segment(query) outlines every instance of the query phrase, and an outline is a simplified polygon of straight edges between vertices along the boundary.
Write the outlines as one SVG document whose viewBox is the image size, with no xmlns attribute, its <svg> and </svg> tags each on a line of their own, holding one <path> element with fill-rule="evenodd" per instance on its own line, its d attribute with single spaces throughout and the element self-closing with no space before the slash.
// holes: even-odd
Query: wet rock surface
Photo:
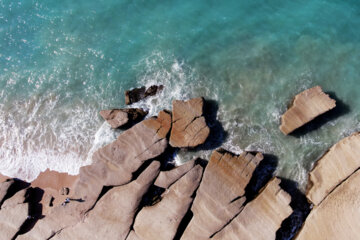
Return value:
<svg viewBox="0 0 360 240">
<path fill-rule="evenodd" d="M 133 88 L 135 89 L 125 91 L 125 104 L 129 105 L 130 104 L 135 103 L 144 99 L 150 96 L 153 96 L 160 92 L 164 87 L 163 85 L 153 85 L 146 89 L 146 87 L 144 86 L 140 88 Z"/>
<path fill-rule="evenodd" d="M 111 127 L 115 129 L 116 128 L 122 127 L 126 125 L 130 125 L 138 122 L 144 118 L 148 113 L 149 112 L 142 110 L 144 109 L 136 108 L 129 108 L 127 109 L 120 109 L 104 110 L 100 111 L 100 114 L 103 118 L 105 120 L 109 123 Z"/>
</svg>

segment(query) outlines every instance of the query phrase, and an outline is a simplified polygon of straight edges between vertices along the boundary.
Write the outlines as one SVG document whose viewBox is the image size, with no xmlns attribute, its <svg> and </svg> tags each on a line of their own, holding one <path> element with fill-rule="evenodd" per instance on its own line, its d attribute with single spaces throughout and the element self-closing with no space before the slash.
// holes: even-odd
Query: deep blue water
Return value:
<svg viewBox="0 0 360 240">
<path fill-rule="evenodd" d="M 136 105 L 148 108 L 154 116 L 161 108 L 171 108 L 171 99 L 185 99 L 190 97 L 201 96 L 217 101 L 219 105 L 218 117 L 228 135 L 223 146 L 234 151 L 247 150 L 257 150 L 278 156 L 277 174 L 305 183 L 306 171 L 310 169 L 313 162 L 329 147 L 340 139 L 360 129 L 360 75 L 360 5 L 357 1 L 313 0 L 306 1 L 258 0 L 217 1 L 205 0 L 194 1 L 82 0 L 76 1 L 0 0 L 0 173 L 31 180 L 42 170 L 49 168 L 75 174 L 80 166 L 91 162 L 89 152 L 112 140 L 118 133 L 111 130 L 98 115 L 100 109 L 124 106 L 124 90 L 142 85 L 165 84 L 165 90 L 158 96 Z M 283 136 L 278 129 L 281 115 L 294 95 L 305 89 L 320 84 L 325 91 L 334 93 L 346 110 L 317 129 L 299 137 Z M 176 160 L 182 162 L 192 157 L 190 153 L 180 152 Z M 209 151 L 201 151 L 200 155 L 206 158 Z"/>
</svg>

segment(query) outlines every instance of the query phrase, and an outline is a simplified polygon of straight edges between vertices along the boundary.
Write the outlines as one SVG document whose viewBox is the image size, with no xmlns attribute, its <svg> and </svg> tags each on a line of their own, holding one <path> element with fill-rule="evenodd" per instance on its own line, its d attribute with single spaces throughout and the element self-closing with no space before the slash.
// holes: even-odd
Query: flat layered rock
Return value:
<svg viewBox="0 0 360 240">
<path fill-rule="evenodd" d="M 133 88 L 135 89 L 125 91 L 125 103 L 128 105 L 142 100 L 150 96 L 153 96 L 163 90 L 164 86 L 162 85 L 153 85 L 146 89 L 145 86 L 144 86 L 140 88 Z"/>
<path fill-rule="evenodd" d="M 337 240 L 341 239 L 352 240 L 356 240 L 360 239 L 360 171 L 358 170 L 326 197 L 320 205 L 314 207 L 307 218 L 301 230 L 296 239 L 299 240 Z"/>
<path fill-rule="evenodd" d="M 319 159 L 309 175 L 309 181 L 308 185 L 307 198 L 316 205 L 320 204 L 327 195 L 332 191 L 344 180 L 360 167 L 360 133 L 356 133 L 343 139 L 330 148 L 326 154 Z"/>
<path fill-rule="evenodd" d="M 129 108 L 127 109 L 120 109 L 104 110 L 100 111 L 100 114 L 103 118 L 105 120 L 109 123 L 112 128 L 118 128 L 125 125 L 126 124 L 130 123 L 131 124 L 135 123 L 143 119 L 148 113 L 148 112 L 140 108 Z"/>
<path fill-rule="evenodd" d="M 20 229 L 20 228 L 27 218 L 29 209 L 28 203 L 24 203 L 25 199 L 25 195 L 23 190 L 14 195 L 12 198 L 6 200 L 2 206 L 0 213 L 0 239 L 5 240 L 11 240 L 16 234 Z"/>
<path fill-rule="evenodd" d="M 317 86 L 306 90 L 295 96 L 294 100 L 290 108 L 282 115 L 281 119 L 281 123 L 280 130 L 286 135 L 292 132 L 296 129 L 300 127 L 309 122 L 318 116 L 336 107 L 336 102 L 323 92 L 320 86 Z"/>
<path fill-rule="evenodd" d="M 193 199 L 193 195 L 199 184 L 201 179 L 203 170 L 201 166 L 198 165 L 194 167 L 171 186 L 164 194 L 161 201 L 152 206 L 144 207 L 138 214 L 135 220 L 134 227 L 136 238 L 133 236 L 134 239 L 149 240 L 170 240 L 174 239 L 181 221 L 189 209 Z"/>
<path fill-rule="evenodd" d="M 110 190 L 99 200 L 94 209 L 90 211 L 84 221 L 78 224 L 73 227 L 64 229 L 53 238 L 51 239 L 62 239 L 66 240 L 71 239 L 83 240 L 96 239 L 114 239 L 125 240 L 133 223 L 134 217 L 143 196 L 147 191 L 159 173 L 160 166 L 160 162 L 152 162 L 138 178 L 130 183 L 119 187 L 115 187 Z"/>
<path fill-rule="evenodd" d="M 204 239 L 208 239 L 214 234 L 220 230 L 234 217 L 242 210 L 245 199 L 245 189 L 249 182 L 256 168 L 263 158 L 261 153 L 254 155 L 250 153 L 244 152 L 238 156 L 225 151 L 217 150 L 212 153 L 210 160 L 205 170 L 203 178 L 198 190 L 193 204 L 191 208 L 193 216 L 184 233 L 181 240 Z"/>
<path fill-rule="evenodd" d="M 9 181 L 1 182 L 0 185 L 0 206 L 1 208 L 1 203 L 6 199 L 4 199 L 6 195 L 7 194 L 10 187 L 14 182 L 14 180 L 7 180 Z"/>
<path fill-rule="evenodd" d="M 203 113 L 204 99 L 202 98 L 194 98 L 187 101 L 174 100 L 172 104 L 173 104 L 173 109 L 172 128 L 170 138 L 170 145 L 174 147 L 195 147 L 205 142 L 210 133 L 210 130 L 206 123 Z"/>
<path fill-rule="evenodd" d="M 246 205 L 239 215 L 234 218 L 228 225 L 213 237 L 214 240 L 235 240 L 233 239 L 242 240 L 240 239 L 249 240 L 272 240 L 276 238 L 276 231 L 280 228 L 281 224 L 293 211 L 289 205 L 291 201 L 290 195 L 281 189 L 280 185 L 281 179 L 275 178 L 270 181 L 259 195 L 252 201 Z"/>
<path fill-rule="evenodd" d="M 142 166 L 145 161 L 155 158 L 164 152 L 167 146 L 167 140 L 164 136 L 164 131 L 167 127 L 164 123 L 156 118 L 149 118 L 137 124 L 119 135 L 118 139 L 94 153 L 93 158 L 93 163 L 80 169 L 79 179 L 74 189 L 74 193 L 70 197 L 75 200 L 63 206 L 55 207 L 46 217 L 38 221 L 34 228 L 30 232 L 26 234 L 26 238 L 19 237 L 18 239 L 46 239 L 54 234 L 61 229 L 74 225 L 83 219 L 86 212 L 94 206 L 104 186 L 118 186 L 126 184 L 130 182 L 134 173 Z"/>
</svg>

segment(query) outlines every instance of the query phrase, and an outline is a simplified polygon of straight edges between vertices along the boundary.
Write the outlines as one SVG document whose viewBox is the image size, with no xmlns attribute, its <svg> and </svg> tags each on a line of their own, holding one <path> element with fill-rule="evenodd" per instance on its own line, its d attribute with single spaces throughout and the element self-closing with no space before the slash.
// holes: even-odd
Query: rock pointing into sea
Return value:
<svg viewBox="0 0 360 240">
<path fill-rule="evenodd" d="M 204 143 L 209 135 L 210 130 L 206 123 L 205 118 L 203 115 L 204 99 L 202 98 L 194 98 L 187 101 L 173 100 L 172 128 L 170 138 L 170 145 L 174 147 L 195 147 L 199 145 Z"/>
<path fill-rule="evenodd" d="M 125 103 L 128 105 L 142 100 L 150 96 L 153 96 L 163 90 L 164 86 L 162 85 L 153 85 L 146 89 L 144 86 L 140 88 L 133 88 L 135 89 L 125 91 Z"/>
<path fill-rule="evenodd" d="M 281 123 L 280 130 L 286 135 L 292 132 L 296 129 L 300 127 L 309 122 L 318 116 L 336 107 L 336 102 L 323 92 L 320 86 L 318 86 L 308 89 L 296 95 L 290 108 L 282 115 L 281 119 Z"/>
<path fill-rule="evenodd" d="M 245 199 L 245 189 L 249 182 L 253 173 L 258 165 L 263 159 L 263 155 L 259 153 L 255 155 L 245 152 L 238 156 L 226 151 L 218 150 L 212 153 L 210 160 L 205 170 L 203 178 L 198 190 L 193 204 L 191 208 L 193 216 L 184 233 L 181 240 L 203 239 L 207 239 L 220 230 L 235 216 L 242 210 Z"/>
<path fill-rule="evenodd" d="M 123 126 L 127 124 L 132 124 L 137 122 L 142 119 L 149 113 L 140 108 L 129 108 L 127 109 L 120 109 L 104 110 L 100 111 L 100 115 L 110 124 L 113 129 L 118 128 Z"/>
<path fill-rule="evenodd" d="M 259 195 L 252 201 L 246 205 L 239 215 L 234 218 L 228 225 L 213 237 L 214 240 L 271 240 L 275 239 L 277 230 L 280 228 L 281 224 L 293 211 L 289 205 L 291 201 L 290 195 L 280 188 L 279 183 L 280 185 L 281 179 L 275 178 L 270 181 Z"/>
</svg>

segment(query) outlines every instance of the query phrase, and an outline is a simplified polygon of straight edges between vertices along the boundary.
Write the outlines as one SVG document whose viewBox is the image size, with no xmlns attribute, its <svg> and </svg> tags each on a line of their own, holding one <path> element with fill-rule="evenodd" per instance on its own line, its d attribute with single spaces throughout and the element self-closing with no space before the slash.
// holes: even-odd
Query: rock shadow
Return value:
<svg viewBox="0 0 360 240">
<path fill-rule="evenodd" d="M 270 154 L 263 154 L 264 158 L 257 167 L 254 172 L 253 175 L 245 189 L 246 202 L 243 204 L 246 204 L 251 201 L 257 196 L 259 192 L 270 180 L 273 176 L 278 164 L 278 157 L 274 155 Z"/>
<path fill-rule="evenodd" d="M 334 92 L 326 92 L 330 97 L 336 101 L 336 107 L 329 111 L 317 117 L 313 120 L 292 132 L 288 135 L 293 136 L 299 138 L 304 135 L 308 133 L 316 130 L 327 123 L 339 117 L 347 114 L 350 112 L 350 108 L 348 104 L 344 103 L 343 101 L 338 98 Z"/>
<path fill-rule="evenodd" d="M 6 194 L 3 199 L 0 203 L 0 210 L 2 205 L 7 199 L 8 199 L 12 197 L 18 192 L 29 187 L 30 185 L 30 183 L 25 182 L 19 179 L 13 178 L 15 179 L 9 179 L 6 181 L 14 181 L 10 186 Z"/>
<path fill-rule="evenodd" d="M 203 110 L 206 123 L 210 129 L 210 133 L 204 144 L 200 145 L 199 146 L 194 148 L 188 149 L 190 151 L 209 150 L 213 150 L 219 148 L 223 143 L 227 137 L 227 133 L 224 129 L 220 121 L 217 120 L 217 115 L 219 107 L 217 101 L 209 99 L 204 100 L 204 105 Z"/>
<path fill-rule="evenodd" d="M 306 197 L 298 188 L 298 183 L 288 179 L 281 178 L 281 182 L 280 185 L 282 189 L 289 193 L 291 197 L 291 201 L 290 205 L 293 209 L 293 213 L 286 219 L 282 223 L 280 229 L 276 233 L 276 240 L 282 240 L 293 239 L 298 232 L 301 228 L 308 215 L 310 212 L 310 205 Z"/>
</svg>

